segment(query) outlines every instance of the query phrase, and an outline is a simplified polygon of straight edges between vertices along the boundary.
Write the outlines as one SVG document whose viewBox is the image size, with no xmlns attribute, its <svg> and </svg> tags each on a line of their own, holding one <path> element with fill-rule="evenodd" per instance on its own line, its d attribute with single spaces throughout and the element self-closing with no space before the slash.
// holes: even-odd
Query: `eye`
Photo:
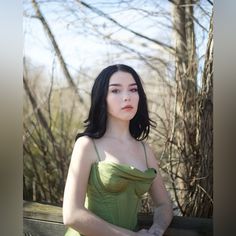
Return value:
<svg viewBox="0 0 236 236">
<path fill-rule="evenodd" d="M 139 90 L 136 88 L 132 88 L 130 91 L 135 93 L 136 92 Z"/>
<path fill-rule="evenodd" d="M 112 88 L 111 93 L 115 93 L 116 94 L 120 92 L 120 90 L 118 89 L 113 89 Z"/>
</svg>

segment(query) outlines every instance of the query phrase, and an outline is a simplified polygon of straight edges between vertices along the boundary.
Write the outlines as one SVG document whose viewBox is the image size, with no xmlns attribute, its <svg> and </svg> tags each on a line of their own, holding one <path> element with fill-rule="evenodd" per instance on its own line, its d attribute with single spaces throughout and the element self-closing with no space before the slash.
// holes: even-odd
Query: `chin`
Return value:
<svg viewBox="0 0 236 236">
<path fill-rule="evenodd" d="M 130 116 L 123 117 L 123 119 L 121 120 L 129 121 L 133 119 L 135 115 L 128 115 Z"/>
</svg>

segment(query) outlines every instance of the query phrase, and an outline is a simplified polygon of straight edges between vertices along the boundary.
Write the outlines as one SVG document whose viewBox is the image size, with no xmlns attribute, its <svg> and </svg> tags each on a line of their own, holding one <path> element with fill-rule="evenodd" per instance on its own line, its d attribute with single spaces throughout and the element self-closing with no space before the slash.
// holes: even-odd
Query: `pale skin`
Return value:
<svg viewBox="0 0 236 236">
<path fill-rule="evenodd" d="M 172 219 L 172 209 L 170 200 L 162 179 L 158 171 L 156 176 L 150 188 L 150 194 L 156 207 L 154 214 L 154 221 L 149 230 L 143 229 L 138 232 L 134 232 L 111 224 L 98 217 L 84 207 L 88 180 L 92 164 L 96 162 L 98 158 L 91 139 L 86 136 L 82 136 L 76 142 L 72 154 L 64 195 L 63 206 L 63 218 L 64 224 L 75 229 L 85 236 L 95 236 L 99 235 L 104 236 L 149 236 L 153 235 L 162 236 Z M 129 122 L 134 116 L 137 110 L 139 100 L 139 96 L 137 90 L 137 86 L 131 74 L 119 71 L 113 74 L 110 79 L 107 98 L 108 116 L 107 128 L 105 134 L 100 138 L 95 140 L 98 151 L 102 161 L 119 163 L 132 166 L 144 172 L 147 168 L 143 147 L 140 142 L 136 140 L 130 135 L 129 128 Z M 150 147 L 146 144 L 148 168 L 154 168 L 158 170 L 157 161 Z"/>
</svg>

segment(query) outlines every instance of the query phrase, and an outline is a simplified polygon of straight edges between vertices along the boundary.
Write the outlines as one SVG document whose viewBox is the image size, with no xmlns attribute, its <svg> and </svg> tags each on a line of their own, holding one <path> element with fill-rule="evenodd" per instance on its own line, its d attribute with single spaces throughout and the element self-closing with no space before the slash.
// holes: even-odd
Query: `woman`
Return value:
<svg viewBox="0 0 236 236">
<path fill-rule="evenodd" d="M 172 210 L 171 203 L 159 172 L 156 159 L 152 151 L 148 145 L 143 142 L 148 136 L 150 128 L 154 122 L 149 118 L 147 106 L 146 96 L 139 77 L 135 70 L 126 65 L 119 64 L 110 66 L 106 68 L 100 73 L 96 79 L 92 89 L 91 100 L 91 105 L 88 117 L 85 122 L 87 123 L 85 131 L 77 135 L 72 155 L 65 188 L 63 206 L 63 223 L 69 227 L 65 236 L 79 235 L 94 236 L 149 236 L 153 235 L 162 236 L 172 219 Z M 149 191 L 155 205 L 153 224 L 148 230 L 145 229 L 137 230 L 137 213 L 139 208 L 141 196 Z"/>
</svg>

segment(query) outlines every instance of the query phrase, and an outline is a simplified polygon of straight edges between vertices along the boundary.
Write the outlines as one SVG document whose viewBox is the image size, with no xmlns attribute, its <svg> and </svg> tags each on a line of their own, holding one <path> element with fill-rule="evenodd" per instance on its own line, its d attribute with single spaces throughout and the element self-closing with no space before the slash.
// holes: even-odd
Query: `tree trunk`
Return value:
<svg viewBox="0 0 236 236">
<path fill-rule="evenodd" d="M 212 191 L 213 182 L 212 173 L 212 161 L 213 157 L 212 148 L 212 109 L 212 56 L 213 52 L 212 29 L 212 20 L 209 33 L 209 40 L 207 48 L 204 71 L 202 79 L 202 89 L 197 95 L 197 75 L 194 28 L 193 19 L 193 9 L 194 1 L 190 0 L 175 0 L 174 2 L 174 26 L 176 34 L 176 105 L 174 122 L 172 135 L 170 139 L 169 148 L 170 173 L 172 178 L 174 191 L 177 204 L 183 215 L 188 216 L 211 217 L 213 208 Z"/>
<path fill-rule="evenodd" d="M 193 1 L 189 0 L 175 0 L 174 2 L 173 14 L 175 34 L 176 44 L 176 103 L 174 128 L 170 142 L 169 156 L 171 164 L 172 179 L 175 181 L 175 189 L 180 189 L 174 193 L 179 207 L 183 215 L 191 215 L 188 209 L 192 203 L 190 196 L 192 192 L 192 187 L 194 178 L 198 170 L 198 165 L 195 164 L 199 162 L 196 148 L 197 140 L 196 141 L 197 129 L 197 80 L 196 55 L 195 48 L 195 40 L 193 18 Z"/>
<path fill-rule="evenodd" d="M 213 18 L 211 18 L 210 28 L 209 33 L 209 37 L 205 61 L 204 70 L 202 78 L 202 85 L 201 98 L 199 102 L 199 140 L 199 144 L 201 160 L 201 167 L 199 175 L 201 178 L 199 182 L 199 187 L 201 191 L 201 194 L 199 194 L 199 206 L 196 213 L 197 216 L 202 216 L 211 217 L 213 210 Z"/>
</svg>

